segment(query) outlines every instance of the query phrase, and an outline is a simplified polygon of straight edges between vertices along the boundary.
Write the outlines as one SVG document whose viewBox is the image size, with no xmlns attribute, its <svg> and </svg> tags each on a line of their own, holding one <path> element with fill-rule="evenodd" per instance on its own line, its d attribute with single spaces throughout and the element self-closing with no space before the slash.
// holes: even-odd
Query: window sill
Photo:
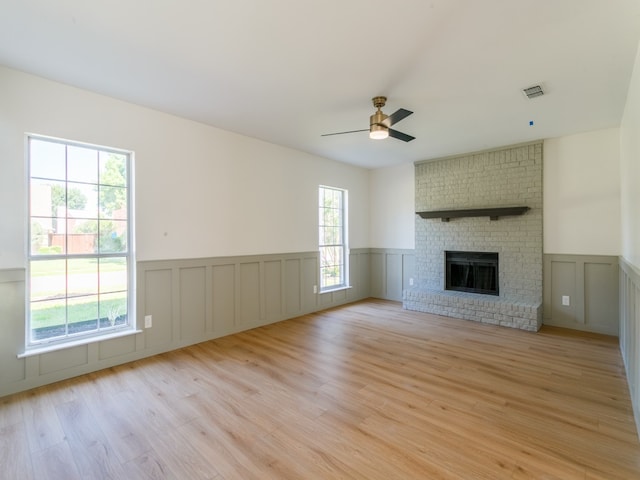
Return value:
<svg viewBox="0 0 640 480">
<path fill-rule="evenodd" d="M 319 292 L 320 295 L 339 291 L 346 290 L 353 288 L 351 285 L 343 285 L 341 286 L 333 287 L 324 289 Z"/>
<path fill-rule="evenodd" d="M 41 345 L 28 348 L 22 353 L 17 354 L 17 358 L 24 358 L 52 352 L 107 340 L 138 334 L 143 332 L 143 330 L 131 329 L 127 329 L 127 330 L 86 338 L 60 343 Z"/>
</svg>

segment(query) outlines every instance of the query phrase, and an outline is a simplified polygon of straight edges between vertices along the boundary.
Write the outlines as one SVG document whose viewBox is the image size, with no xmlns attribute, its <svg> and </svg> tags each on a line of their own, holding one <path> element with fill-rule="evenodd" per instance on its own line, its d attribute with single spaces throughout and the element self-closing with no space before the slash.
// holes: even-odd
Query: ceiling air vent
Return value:
<svg viewBox="0 0 640 480">
<path fill-rule="evenodd" d="M 537 97 L 542 96 L 544 93 L 541 86 L 540 85 L 536 85 L 523 89 L 523 93 L 530 99 Z"/>
</svg>

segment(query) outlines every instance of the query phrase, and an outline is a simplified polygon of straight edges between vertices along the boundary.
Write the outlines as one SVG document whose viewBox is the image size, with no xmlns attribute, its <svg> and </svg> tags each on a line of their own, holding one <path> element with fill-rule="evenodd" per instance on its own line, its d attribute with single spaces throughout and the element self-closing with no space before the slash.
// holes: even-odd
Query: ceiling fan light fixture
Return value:
<svg viewBox="0 0 640 480">
<path fill-rule="evenodd" d="M 369 135 L 370 139 L 380 140 L 381 139 L 386 139 L 389 135 L 388 128 L 382 125 L 371 125 L 370 131 Z"/>
<path fill-rule="evenodd" d="M 398 131 L 391 128 L 394 124 L 402 120 L 414 112 L 401 108 L 389 116 L 383 113 L 380 109 L 385 106 L 387 98 L 383 96 L 377 96 L 372 99 L 374 106 L 377 110 L 374 114 L 370 116 L 369 127 L 369 138 L 377 140 L 385 139 L 391 137 L 408 143 L 416 138 Z M 329 136 L 368 131 L 366 129 L 354 130 L 323 134 L 322 136 Z"/>
</svg>

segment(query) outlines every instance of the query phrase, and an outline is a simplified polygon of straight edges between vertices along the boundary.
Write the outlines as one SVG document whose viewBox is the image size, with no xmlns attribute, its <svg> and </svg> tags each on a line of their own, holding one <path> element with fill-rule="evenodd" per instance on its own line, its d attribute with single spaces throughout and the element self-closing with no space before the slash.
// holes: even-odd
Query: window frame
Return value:
<svg viewBox="0 0 640 480">
<path fill-rule="evenodd" d="M 27 212 L 26 217 L 26 251 L 25 340 L 25 353 L 18 356 L 27 356 L 43 351 L 86 344 L 130 334 L 137 332 L 135 310 L 135 271 L 133 202 L 134 174 L 134 151 L 30 133 L 26 133 L 25 140 Z M 68 237 L 70 233 L 65 225 L 64 233 L 65 249 L 64 253 L 48 254 L 34 254 L 32 250 L 33 219 L 42 216 L 33 214 L 32 197 L 33 179 L 64 183 L 67 202 L 69 184 L 95 185 L 91 182 L 83 182 L 69 178 L 69 147 L 94 150 L 98 156 L 97 161 L 99 170 L 100 154 L 114 154 L 125 157 L 125 166 L 126 178 L 123 187 L 126 191 L 126 219 L 102 218 L 99 207 L 94 220 L 98 223 L 96 233 L 99 237 L 101 222 L 125 222 L 126 233 L 125 237 L 126 247 L 122 252 L 71 253 L 68 250 Z M 126 319 L 123 325 L 112 324 L 106 327 L 101 325 L 102 312 L 98 309 L 97 328 L 79 332 L 68 332 L 69 319 L 68 300 L 76 298 L 68 292 L 69 268 L 69 261 L 82 259 L 93 259 L 97 260 L 96 277 L 98 288 L 95 294 L 99 300 L 102 295 L 111 295 L 124 291 L 126 295 Z M 32 262 L 60 260 L 65 262 L 65 314 L 65 334 L 35 340 L 33 335 L 32 314 Z M 64 146 L 65 150 L 64 159 L 65 169 L 64 180 L 45 177 L 32 177 L 32 141 L 47 142 Z M 100 291 L 100 260 L 110 258 L 124 259 L 126 266 L 126 289 L 104 293 Z M 95 184 L 98 200 L 100 187 L 113 188 L 117 186 L 101 182 L 99 176 Z M 66 204 L 64 221 L 70 220 Z"/>
<path fill-rule="evenodd" d="M 348 260 L 349 256 L 348 231 L 348 189 L 324 185 L 319 185 L 318 190 L 318 236 L 319 258 L 319 292 L 322 293 L 350 288 L 349 273 L 349 264 Z M 323 191 L 339 192 L 341 196 L 341 202 L 340 215 L 341 225 L 340 236 L 343 242 L 329 243 L 324 243 L 323 240 L 325 227 L 334 228 L 338 225 L 324 225 L 323 220 L 324 216 L 323 213 L 327 208 L 323 203 Z M 338 263 L 331 266 L 340 268 L 339 276 L 342 281 L 325 286 L 326 277 L 322 270 L 327 267 L 323 260 L 323 248 L 341 248 L 341 257 Z"/>
</svg>

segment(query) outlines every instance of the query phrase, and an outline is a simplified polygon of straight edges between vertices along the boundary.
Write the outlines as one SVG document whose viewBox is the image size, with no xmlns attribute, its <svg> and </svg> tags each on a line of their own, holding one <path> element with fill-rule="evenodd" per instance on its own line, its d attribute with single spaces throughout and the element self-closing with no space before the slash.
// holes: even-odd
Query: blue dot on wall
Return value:
<svg viewBox="0 0 640 480">
<path fill-rule="evenodd" d="M 534 121 L 532 120 L 529 121 L 529 126 L 534 126 Z"/>
</svg>

